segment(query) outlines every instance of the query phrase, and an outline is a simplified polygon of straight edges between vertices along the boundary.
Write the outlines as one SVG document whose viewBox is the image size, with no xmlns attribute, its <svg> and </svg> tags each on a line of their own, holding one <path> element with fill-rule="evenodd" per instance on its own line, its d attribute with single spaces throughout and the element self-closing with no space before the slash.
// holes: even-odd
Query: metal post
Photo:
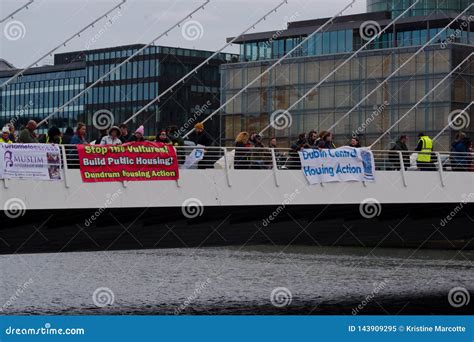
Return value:
<svg viewBox="0 0 474 342">
<path fill-rule="evenodd" d="M 276 186 L 279 187 L 278 172 L 278 166 L 275 153 L 275 149 L 273 148 L 272 147 L 271 152 L 272 157 L 273 171 L 275 183 Z"/>
<path fill-rule="evenodd" d="M 444 172 L 442 162 L 440 157 L 440 153 L 438 152 L 436 152 L 437 161 L 439 174 L 440 175 L 440 179 L 442 187 L 445 187 L 444 174 Z"/>
<path fill-rule="evenodd" d="M 403 154 L 400 150 L 398 153 L 399 157 L 400 167 L 401 175 L 404 186 L 407 187 L 406 176 L 405 172 L 406 172 L 403 158 Z"/>
<path fill-rule="evenodd" d="M 230 175 L 230 167 L 229 162 L 227 156 L 227 148 L 223 147 L 224 155 L 224 160 L 227 183 L 229 187 L 233 187 L 232 186 Z"/>
<path fill-rule="evenodd" d="M 68 166 L 67 161 L 66 150 L 65 152 L 66 146 L 64 145 L 60 145 L 61 152 L 62 156 L 63 173 L 65 185 L 66 189 L 70 187 L 68 181 Z"/>
</svg>

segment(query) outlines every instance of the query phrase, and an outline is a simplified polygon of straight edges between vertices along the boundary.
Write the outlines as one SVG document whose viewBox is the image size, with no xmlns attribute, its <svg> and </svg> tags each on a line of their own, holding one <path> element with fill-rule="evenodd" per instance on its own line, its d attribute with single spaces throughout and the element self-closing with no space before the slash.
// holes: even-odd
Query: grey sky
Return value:
<svg viewBox="0 0 474 342">
<path fill-rule="evenodd" d="M 4 58 L 18 67 L 24 67 L 50 50 L 112 7 L 121 0 L 35 0 L 28 10 L 24 10 L 16 15 L 14 19 L 21 22 L 25 29 L 23 38 L 16 40 L 7 39 L 5 29 L 10 21 L 0 24 L 0 58 Z M 59 49 L 59 52 L 83 50 L 89 45 L 91 49 L 138 43 L 147 43 L 205 1 L 193 0 L 128 0 L 121 12 L 117 10 L 110 16 L 117 15 L 111 27 L 106 27 L 107 20 L 103 20 L 66 46 Z M 236 36 L 282 0 L 212 0 L 204 10 L 199 11 L 192 19 L 198 21 L 203 27 L 202 38 L 195 40 L 186 40 L 182 33 L 182 29 L 178 28 L 155 44 L 162 45 L 201 49 L 214 51 L 224 45 L 226 37 Z M 283 28 L 287 20 L 292 17 L 301 20 L 329 17 L 340 11 L 351 0 L 288 0 L 288 4 L 282 7 L 265 21 L 257 26 L 252 32 L 268 31 Z M 25 0 L 0 0 L 0 17 L 2 18 L 29 1 Z M 357 0 L 353 7 L 344 13 L 349 14 L 365 12 L 366 0 Z M 52 57 L 45 59 L 41 64 L 52 63 Z M 227 52 L 238 52 L 236 45 Z M 101 28 L 105 33 L 98 35 Z"/>
</svg>

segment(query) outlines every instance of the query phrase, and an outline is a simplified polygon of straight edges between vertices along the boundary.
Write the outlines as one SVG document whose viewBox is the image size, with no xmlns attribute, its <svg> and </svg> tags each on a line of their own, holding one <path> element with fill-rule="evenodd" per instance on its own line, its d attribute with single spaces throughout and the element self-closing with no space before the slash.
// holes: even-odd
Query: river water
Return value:
<svg viewBox="0 0 474 342">
<path fill-rule="evenodd" d="M 255 246 L 242 248 L 162 249 L 158 250 L 16 255 L 0 256 L 1 285 L 0 290 L 0 308 L 3 314 L 371 314 L 424 314 L 435 313 L 464 314 L 472 310 L 474 298 L 466 305 L 456 308 L 449 304 L 448 292 L 457 287 L 465 288 L 472 293 L 474 286 L 474 251 L 450 251 L 346 248 Z"/>
</svg>

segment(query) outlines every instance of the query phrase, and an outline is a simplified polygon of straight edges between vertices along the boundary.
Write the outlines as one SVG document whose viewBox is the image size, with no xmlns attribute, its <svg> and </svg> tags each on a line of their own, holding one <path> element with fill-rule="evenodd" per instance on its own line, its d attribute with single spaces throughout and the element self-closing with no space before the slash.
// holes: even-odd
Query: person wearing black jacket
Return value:
<svg viewBox="0 0 474 342">
<path fill-rule="evenodd" d="M 203 123 L 197 123 L 194 127 L 195 131 L 191 137 L 191 140 L 197 145 L 201 145 L 206 147 L 213 146 L 215 140 L 205 131 Z M 219 158 L 217 151 L 211 150 L 205 150 L 204 156 L 202 160 L 198 164 L 198 169 L 212 168 L 214 164 Z"/>
<path fill-rule="evenodd" d="M 394 170 L 400 170 L 400 160 L 399 156 L 398 151 L 408 151 L 407 143 L 408 139 L 407 135 L 403 135 L 399 137 L 399 138 L 391 149 L 391 151 L 395 151 L 389 154 L 389 159 L 392 165 Z M 406 168 L 410 166 L 410 158 L 408 153 L 406 152 L 402 152 L 402 154 L 404 166 Z"/>
</svg>

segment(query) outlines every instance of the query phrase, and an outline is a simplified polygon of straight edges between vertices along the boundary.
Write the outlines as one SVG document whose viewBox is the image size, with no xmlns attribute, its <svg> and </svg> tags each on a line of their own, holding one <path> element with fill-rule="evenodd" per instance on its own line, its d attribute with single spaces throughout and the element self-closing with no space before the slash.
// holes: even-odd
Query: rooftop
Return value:
<svg viewBox="0 0 474 342">
<path fill-rule="evenodd" d="M 332 18 L 323 18 L 321 19 L 298 21 L 288 23 L 287 29 L 283 31 L 279 30 L 248 34 L 242 36 L 236 40 L 236 44 L 252 41 L 263 41 L 268 40 L 276 35 L 278 38 L 295 37 L 309 35 L 315 31 Z M 383 11 L 381 12 L 376 12 L 342 16 L 335 18 L 332 25 L 330 25 L 328 31 L 334 31 L 352 29 L 359 29 L 364 22 L 369 21 L 376 21 L 383 28 L 391 24 L 392 20 L 390 11 Z M 412 30 L 418 28 L 426 28 L 427 22 L 434 25 L 446 25 L 459 14 L 454 13 L 442 14 L 438 13 L 427 16 L 423 16 L 403 18 L 397 21 L 396 26 L 398 30 Z M 231 37 L 226 40 L 230 41 L 235 37 Z"/>
</svg>

